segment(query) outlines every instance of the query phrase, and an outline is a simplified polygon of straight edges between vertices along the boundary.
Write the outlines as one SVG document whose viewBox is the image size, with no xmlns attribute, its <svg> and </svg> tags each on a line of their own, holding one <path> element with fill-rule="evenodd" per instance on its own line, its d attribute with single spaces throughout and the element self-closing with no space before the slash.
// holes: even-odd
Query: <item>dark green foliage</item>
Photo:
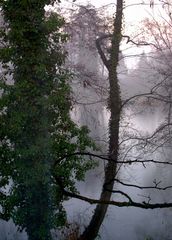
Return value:
<svg viewBox="0 0 172 240">
<path fill-rule="evenodd" d="M 89 147 L 94 147 L 94 145 L 88 136 L 88 130 L 84 127 L 79 129 L 70 118 L 71 103 L 70 98 L 69 74 L 62 66 L 65 59 L 65 54 L 60 45 L 67 39 L 67 35 L 60 30 L 64 23 L 64 19 L 54 13 L 45 16 L 44 5 L 53 3 L 53 1 L 41 0 L 5 0 L 0 2 L 6 26 L 1 32 L 1 40 L 7 45 L 0 49 L 0 57 L 4 73 L 1 77 L 1 90 L 2 94 L 0 104 L 0 185 L 1 189 L 8 187 L 10 191 L 0 194 L 0 201 L 2 208 L 1 218 L 6 219 L 12 218 L 15 223 L 21 229 L 25 229 L 28 234 L 30 240 L 46 240 L 51 239 L 50 229 L 63 225 L 65 221 L 66 215 L 62 205 L 64 198 L 61 188 L 58 184 L 58 179 L 62 182 L 64 187 L 75 190 L 75 179 L 79 180 L 83 179 L 85 171 L 91 168 L 93 164 L 79 156 L 74 156 L 63 159 L 63 156 L 70 155 L 76 151 L 83 151 Z M 13 84 L 6 81 L 11 73 Z"/>
</svg>

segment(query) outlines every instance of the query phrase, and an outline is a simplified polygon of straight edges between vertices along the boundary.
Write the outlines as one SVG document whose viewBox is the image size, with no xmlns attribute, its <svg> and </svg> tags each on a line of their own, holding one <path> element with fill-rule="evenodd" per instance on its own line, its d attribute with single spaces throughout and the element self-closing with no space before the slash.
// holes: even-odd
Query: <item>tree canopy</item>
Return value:
<svg viewBox="0 0 172 240">
<path fill-rule="evenodd" d="M 66 54 L 61 44 L 67 39 L 67 35 L 63 32 L 62 27 L 64 23 L 64 19 L 56 13 L 50 12 L 47 15 L 44 8 L 46 4 L 51 4 L 54 2 L 45 0 L 19 1 L 8 0 L 0 2 L 2 16 L 5 23 L 1 31 L 1 41 L 3 44 L 0 50 L 0 55 L 2 72 L 1 79 L 1 96 L 0 135 L 1 139 L 0 152 L 0 185 L 2 190 L 0 196 L 0 201 L 2 209 L 1 214 L 1 218 L 5 220 L 12 218 L 14 222 L 21 230 L 25 228 L 30 240 L 46 240 L 51 239 L 51 229 L 64 224 L 66 220 L 65 216 L 65 212 L 61 204 L 64 199 L 60 189 L 60 183 L 63 182 L 63 186 L 67 187 L 73 191 L 75 180 L 83 179 L 85 171 L 92 167 L 92 163 L 84 158 L 79 156 L 73 156 L 71 154 L 77 151 L 83 151 L 89 147 L 91 148 L 95 146 L 88 136 L 88 131 L 86 127 L 77 127 L 70 117 L 71 104 L 70 97 L 70 88 L 69 81 L 71 76 L 63 66 Z M 71 155 L 71 157 L 66 158 L 65 155 Z M 9 83 L 9 76 L 12 78 Z"/>
</svg>

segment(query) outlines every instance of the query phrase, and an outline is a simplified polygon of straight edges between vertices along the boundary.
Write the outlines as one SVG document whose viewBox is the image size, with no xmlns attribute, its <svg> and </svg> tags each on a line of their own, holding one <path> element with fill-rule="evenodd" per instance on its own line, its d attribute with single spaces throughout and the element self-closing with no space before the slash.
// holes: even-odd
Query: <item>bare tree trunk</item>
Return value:
<svg viewBox="0 0 172 240">
<path fill-rule="evenodd" d="M 109 157 L 114 161 L 109 161 L 106 167 L 105 173 L 105 177 L 101 195 L 100 197 L 100 201 L 109 201 L 111 197 L 113 189 L 114 181 L 113 179 L 115 178 L 117 166 L 116 162 L 118 158 L 118 151 L 119 147 L 118 143 L 119 135 L 120 113 L 121 100 L 120 97 L 120 89 L 118 81 L 117 70 L 119 54 L 119 49 L 121 38 L 121 34 L 123 11 L 123 0 L 117 0 L 116 15 L 114 22 L 114 30 L 112 35 L 111 46 L 111 53 L 109 62 L 105 58 L 105 56 L 102 52 L 104 60 L 102 59 L 108 69 L 109 73 L 109 82 L 110 86 L 109 99 L 109 109 L 111 113 L 109 124 Z M 108 205 L 102 204 L 97 204 L 96 208 L 89 225 L 88 226 L 83 233 L 79 238 L 79 240 L 92 240 L 96 238 L 98 234 L 101 225 L 104 219 L 105 215 L 107 211 Z M 98 48 L 100 56 L 102 51 Z"/>
</svg>

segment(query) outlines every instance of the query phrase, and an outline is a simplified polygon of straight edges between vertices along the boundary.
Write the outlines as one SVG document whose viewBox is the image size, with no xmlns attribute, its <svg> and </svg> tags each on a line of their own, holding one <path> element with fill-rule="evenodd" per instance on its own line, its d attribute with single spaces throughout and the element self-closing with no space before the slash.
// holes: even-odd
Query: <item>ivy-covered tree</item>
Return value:
<svg viewBox="0 0 172 240">
<path fill-rule="evenodd" d="M 69 73 L 63 67 L 66 54 L 61 47 L 62 43 L 67 40 L 67 35 L 61 29 L 64 23 L 63 18 L 52 12 L 46 14 L 45 9 L 45 5 L 52 4 L 56 1 L 44 0 L 0 0 L 1 13 L 5 23 L 1 30 L 0 34 L 2 45 L 0 51 L 0 59 L 2 68 L 0 85 L 1 89 L 0 110 L 0 198 L 1 211 L 0 218 L 8 221 L 11 217 L 20 230 L 25 229 L 28 235 L 29 240 L 51 240 L 51 229 L 55 228 L 61 225 L 66 221 L 65 212 L 62 206 L 62 202 L 65 198 L 61 189 L 67 188 L 75 191 L 75 180 L 83 179 L 85 171 L 91 168 L 93 163 L 80 156 L 72 153 L 79 151 L 83 151 L 89 147 L 94 148 L 94 145 L 88 136 L 88 130 L 84 127 L 78 128 L 70 117 L 71 104 L 70 99 Z"/>
</svg>

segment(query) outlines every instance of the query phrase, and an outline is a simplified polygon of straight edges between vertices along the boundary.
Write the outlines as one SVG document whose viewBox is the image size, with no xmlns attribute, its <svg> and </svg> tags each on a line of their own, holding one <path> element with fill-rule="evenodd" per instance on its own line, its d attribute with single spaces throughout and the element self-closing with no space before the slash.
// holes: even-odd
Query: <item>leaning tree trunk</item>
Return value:
<svg viewBox="0 0 172 240">
<path fill-rule="evenodd" d="M 123 0 L 117 0 L 116 15 L 114 22 L 114 28 L 112 36 L 111 45 L 111 51 L 110 60 L 108 61 L 102 51 L 99 45 L 98 47 L 98 51 L 102 59 L 108 70 L 109 74 L 109 83 L 110 87 L 109 96 L 109 109 L 111 114 L 109 122 L 109 158 L 111 159 L 108 163 L 105 170 L 105 175 L 104 182 L 101 195 L 100 197 L 100 201 L 109 201 L 111 197 L 113 189 L 115 175 L 116 175 L 117 164 L 119 145 L 118 143 L 119 137 L 120 111 L 121 103 L 119 82 L 118 81 L 117 70 L 119 55 L 119 49 L 121 38 L 122 19 L 123 13 Z M 90 222 L 90 223 L 83 233 L 79 238 L 79 240 L 92 240 L 96 238 L 107 211 L 108 205 L 103 204 L 99 203 L 96 207 L 95 211 Z"/>
</svg>

